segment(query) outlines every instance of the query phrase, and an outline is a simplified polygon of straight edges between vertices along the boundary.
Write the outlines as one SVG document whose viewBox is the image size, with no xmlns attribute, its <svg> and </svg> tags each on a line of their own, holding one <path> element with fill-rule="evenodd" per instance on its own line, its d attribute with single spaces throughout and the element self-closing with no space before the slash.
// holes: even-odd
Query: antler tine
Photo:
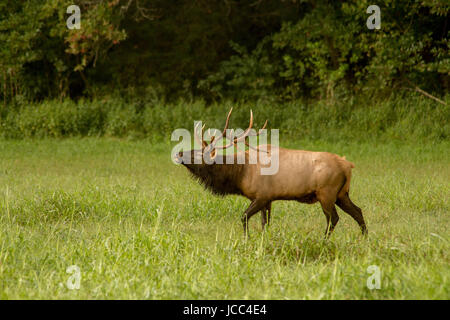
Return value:
<svg viewBox="0 0 450 320">
<path fill-rule="evenodd" d="M 203 142 L 202 144 L 202 139 L 198 137 L 197 131 L 199 126 L 201 122 L 198 122 L 194 128 L 194 137 L 198 144 L 199 143 L 202 147 Z"/>
<path fill-rule="evenodd" d="M 226 149 L 232 146 L 241 140 L 248 136 L 252 128 L 253 124 L 253 114 L 251 109 L 250 111 L 250 118 L 249 127 L 240 135 L 232 140 L 229 144 L 225 146 L 220 146 L 214 148 L 218 149 Z M 224 129 L 222 136 L 223 139 L 225 133 L 226 133 Z M 231 109 L 229 114 L 230 115 L 231 113 Z M 228 118 L 227 120 L 227 125 L 228 123 Z"/>
<path fill-rule="evenodd" d="M 217 131 L 215 128 L 214 133 L 214 134 L 215 135 L 211 136 L 210 129 L 208 129 L 208 135 L 210 138 L 210 144 L 214 142 L 216 135 Z"/>
<path fill-rule="evenodd" d="M 200 122 L 198 122 L 196 126 L 194 128 L 194 137 L 196 141 L 200 144 L 203 149 L 207 144 L 203 139 L 203 130 L 206 124 L 203 125 L 201 129 L 201 137 L 198 136 L 197 130 L 200 124 Z"/>
<path fill-rule="evenodd" d="M 242 134 L 235 138 L 234 139 L 234 143 L 236 143 L 241 140 L 248 136 L 249 135 L 253 125 L 253 114 L 251 109 L 250 111 L 250 121 L 249 126 Z"/>
<path fill-rule="evenodd" d="M 215 146 L 216 149 L 226 149 L 234 145 L 235 144 L 233 140 L 231 142 L 225 146 Z M 230 130 L 234 131 L 233 129 Z M 216 141 L 217 142 L 219 139 Z"/>
<path fill-rule="evenodd" d="M 256 148 L 255 148 L 245 141 L 246 136 L 259 136 L 266 127 L 268 123 L 268 120 L 266 120 L 262 128 L 255 134 L 251 134 L 251 130 L 253 126 L 253 114 L 251 109 L 250 111 L 250 121 L 249 126 L 244 133 L 233 139 L 230 143 L 225 146 L 219 146 L 214 148 L 219 149 L 226 149 L 232 146 L 237 144 L 238 141 L 244 140 L 245 144 L 245 145 L 254 150 L 259 151 L 261 151 Z"/>
<path fill-rule="evenodd" d="M 258 136 L 267 125 L 267 119 L 266 121 L 263 127 L 264 128 L 261 128 L 257 134 L 252 135 L 250 133 L 253 126 L 253 113 L 251 109 L 250 112 L 250 119 L 249 126 L 243 133 L 236 137 L 227 145 L 223 147 L 220 146 L 215 148 L 224 149 L 228 148 L 235 144 L 239 141 L 244 140 L 248 136 Z M 245 145 L 249 146 L 248 144 Z"/>
<path fill-rule="evenodd" d="M 201 129 L 201 134 L 202 148 L 204 148 L 208 145 L 207 142 L 206 143 L 203 139 L 203 131 L 206 125 L 206 123 L 204 124 L 203 125 Z"/>
<path fill-rule="evenodd" d="M 267 118 L 263 126 L 259 131 L 261 131 L 265 129 L 268 123 L 268 122 Z"/>
<path fill-rule="evenodd" d="M 266 120 L 262 128 L 260 129 L 259 129 L 258 133 L 254 134 L 251 134 L 251 133 L 247 136 L 259 136 L 266 127 L 268 123 L 268 120 Z"/>
<path fill-rule="evenodd" d="M 222 133 L 222 137 L 226 135 L 226 131 L 228 128 L 229 122 L 233 108 L 232 106 L 227 116 L 226 123 L 224 129 Z"/>
<path fill-rule="evenodd" d="M 233 108 L 232 106 L 231 108 L 227 116 L 227 117 L 224 129 L 222 133 L 221 137 L 220 137 L 216 140 L 215 140 L 215 136 L 211 139 L 211 143 L 213 143 L 214 139 L 215 141 L 213 147 L 214 146 L 215 148 L 215 144 L 226 136 L 226 130 L 228 129 L 229 123 L 229 122 Z"/>
<path fill-rule="evenodd" d="M 261 151 L 260 150 L 252 146 L 247 142 L 245 140 L 246 137 L 249 136 L 259 136 L 266 127 L 268 123 L 268 120 L 266 120 L 262 128 L 256 134 L 252 134 L 251 132 L 246 133 L 248 134 L 243 134 L 233 140 L 234 145 L 235 144 L 239 141 L 244 139 L 245 145 L 254 150 L 259 151 Z M 251 126 L 253 124 L 252 121 L 252 112 L 251 115 Z M 249 129 L 246 130 L 249 131 L 250 131 L 251 127 L 250 125 Z"/>
</svg>

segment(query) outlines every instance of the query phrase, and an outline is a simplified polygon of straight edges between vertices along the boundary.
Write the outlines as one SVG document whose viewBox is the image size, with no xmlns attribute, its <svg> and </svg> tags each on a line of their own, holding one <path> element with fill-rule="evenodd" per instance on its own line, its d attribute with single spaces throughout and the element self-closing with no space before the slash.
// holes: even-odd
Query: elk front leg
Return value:
<svg viewBox="0 0 450 320">
<path fill-rule="evenodd" d="M 256 213 L 261 210 L 266 206 L 268 202 L 266 200 L 256 199 L 255 199 L 246 210 L 243 215 L 242 220 L 244 231 L 244 235 L 248 237 L 248 221 L 252 215 L 253 216 Z"/>
<path fill-rule="evenodd" d="M 338 223 L 339 217 L 335 208 L 334 204 L 330 204 L 332 205 L 322 205 L 322 208 L 327 220 L 327 227 L 325 233 L 325 238 L 329 238 L 337 223 Z"/>
<path fill-rule="evenodd" d="M 271 211 L 271 202 L 269 202 L 263 210 L 262 208 L 261 214 L 261 218 L 262 230 L 266 230 L 265 229 L 266 224 L 268 226 L 270 225 Z"/>
</svg>

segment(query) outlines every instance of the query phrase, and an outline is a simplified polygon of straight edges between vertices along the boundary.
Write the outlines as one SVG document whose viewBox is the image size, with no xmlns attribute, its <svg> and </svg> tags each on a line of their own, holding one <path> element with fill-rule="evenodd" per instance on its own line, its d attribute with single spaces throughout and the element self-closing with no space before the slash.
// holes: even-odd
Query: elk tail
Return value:
<svg viewBox="0 0 450 320">
<path fill-rule="evenodd" d="M 343 155 L 342 159 L 349 164 L 351 168 L 354 168 L 355 167 L 354 163 L 351 162 L 345 159 L 347 158 L 344 156 Z"/>
</svg>

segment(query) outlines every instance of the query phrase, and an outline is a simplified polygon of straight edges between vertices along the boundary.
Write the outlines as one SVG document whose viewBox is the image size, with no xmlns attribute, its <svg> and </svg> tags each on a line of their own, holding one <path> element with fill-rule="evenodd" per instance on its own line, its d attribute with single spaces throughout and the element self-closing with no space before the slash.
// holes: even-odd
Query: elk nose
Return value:
<svg viewBox="0 0 450 320">
<path fill-rule="evenodd" d="M 179 164 L 182 164 L 183 162 L 183 154 L 184 153 L 180 152 L 174 157 L 174 161 Z"/>
</svg>

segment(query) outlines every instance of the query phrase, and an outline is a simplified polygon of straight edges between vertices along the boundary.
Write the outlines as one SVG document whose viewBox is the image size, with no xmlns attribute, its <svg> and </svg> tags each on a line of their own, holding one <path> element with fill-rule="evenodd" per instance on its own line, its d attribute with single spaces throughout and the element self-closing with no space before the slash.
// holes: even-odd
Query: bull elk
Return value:
<svg viewBox="0 0 450 320">
<path fill-rule="evenodd" d="M 227 155 L 221 155 L 215 150 L 233 147 L 240 141 L 244 141 L 246 145 L 254 149 L 245 141 L 246 137 L 259 135 L 268 123 L 257 133 L 252 129 L 253 123 L 253 114 L 250 110 L 250 123 L 248 128 L 241 134 L 233 138 L 228 145 L 217 145 L 217 142 L 226 137 L 227 131 L 232 110 L 228 114 L 224 130 L 218 139 L 213 135 L 209 144 L 203 140 L 203 127 L 200 139 L 197 134 L 197 126 L 194 130 L 194 136 L 201 145 L 201 149 L 179 152 L 175 160 L 179 163 L 183 164 L 200 183 L 215 194 L 222 195 L 236 194 L 245 196 L 252 202 L 244 213 L 242 219 L 244 234 L 248 235 L 248 219 L 261 210 L 261 221 L 263 230 L 270 223 L 271 209 L 271 203 L 276 200 L 294 200 L 304 203 L 312 204 L 318 201 L 321 205 L 327 221 L 325 236 L 329 236 L 335 227 L 339 219 L 336 209 L 335 204 L 352 217 L 359 225 L 363 234 L 367 234 L 367 230 L 361 209 L 352 202 L 349 197 L 349 190 L 351 178 L 351 171 L 354 165 L 343 157 L 327 152 L 317 152 L 287 149 L 270 145 L 261 145 L 256 150 L 270 154 L 277 152 L 279 164 L 278 171 L 272 175 L 262 175 L 260 169 L 265 165 L 258 160 L 252 164 L 249 162 L 250 150 L 233 153 L 231 161 L 223 158 L 218 161 L 209 162 L 204 160 L 204 155 L 208 153 L 211 158 L 224 157 L 231 157 Z M 245 162 L 240 164 L 237 160 L 238 155 L 245 157 Z"/>
</svg>

